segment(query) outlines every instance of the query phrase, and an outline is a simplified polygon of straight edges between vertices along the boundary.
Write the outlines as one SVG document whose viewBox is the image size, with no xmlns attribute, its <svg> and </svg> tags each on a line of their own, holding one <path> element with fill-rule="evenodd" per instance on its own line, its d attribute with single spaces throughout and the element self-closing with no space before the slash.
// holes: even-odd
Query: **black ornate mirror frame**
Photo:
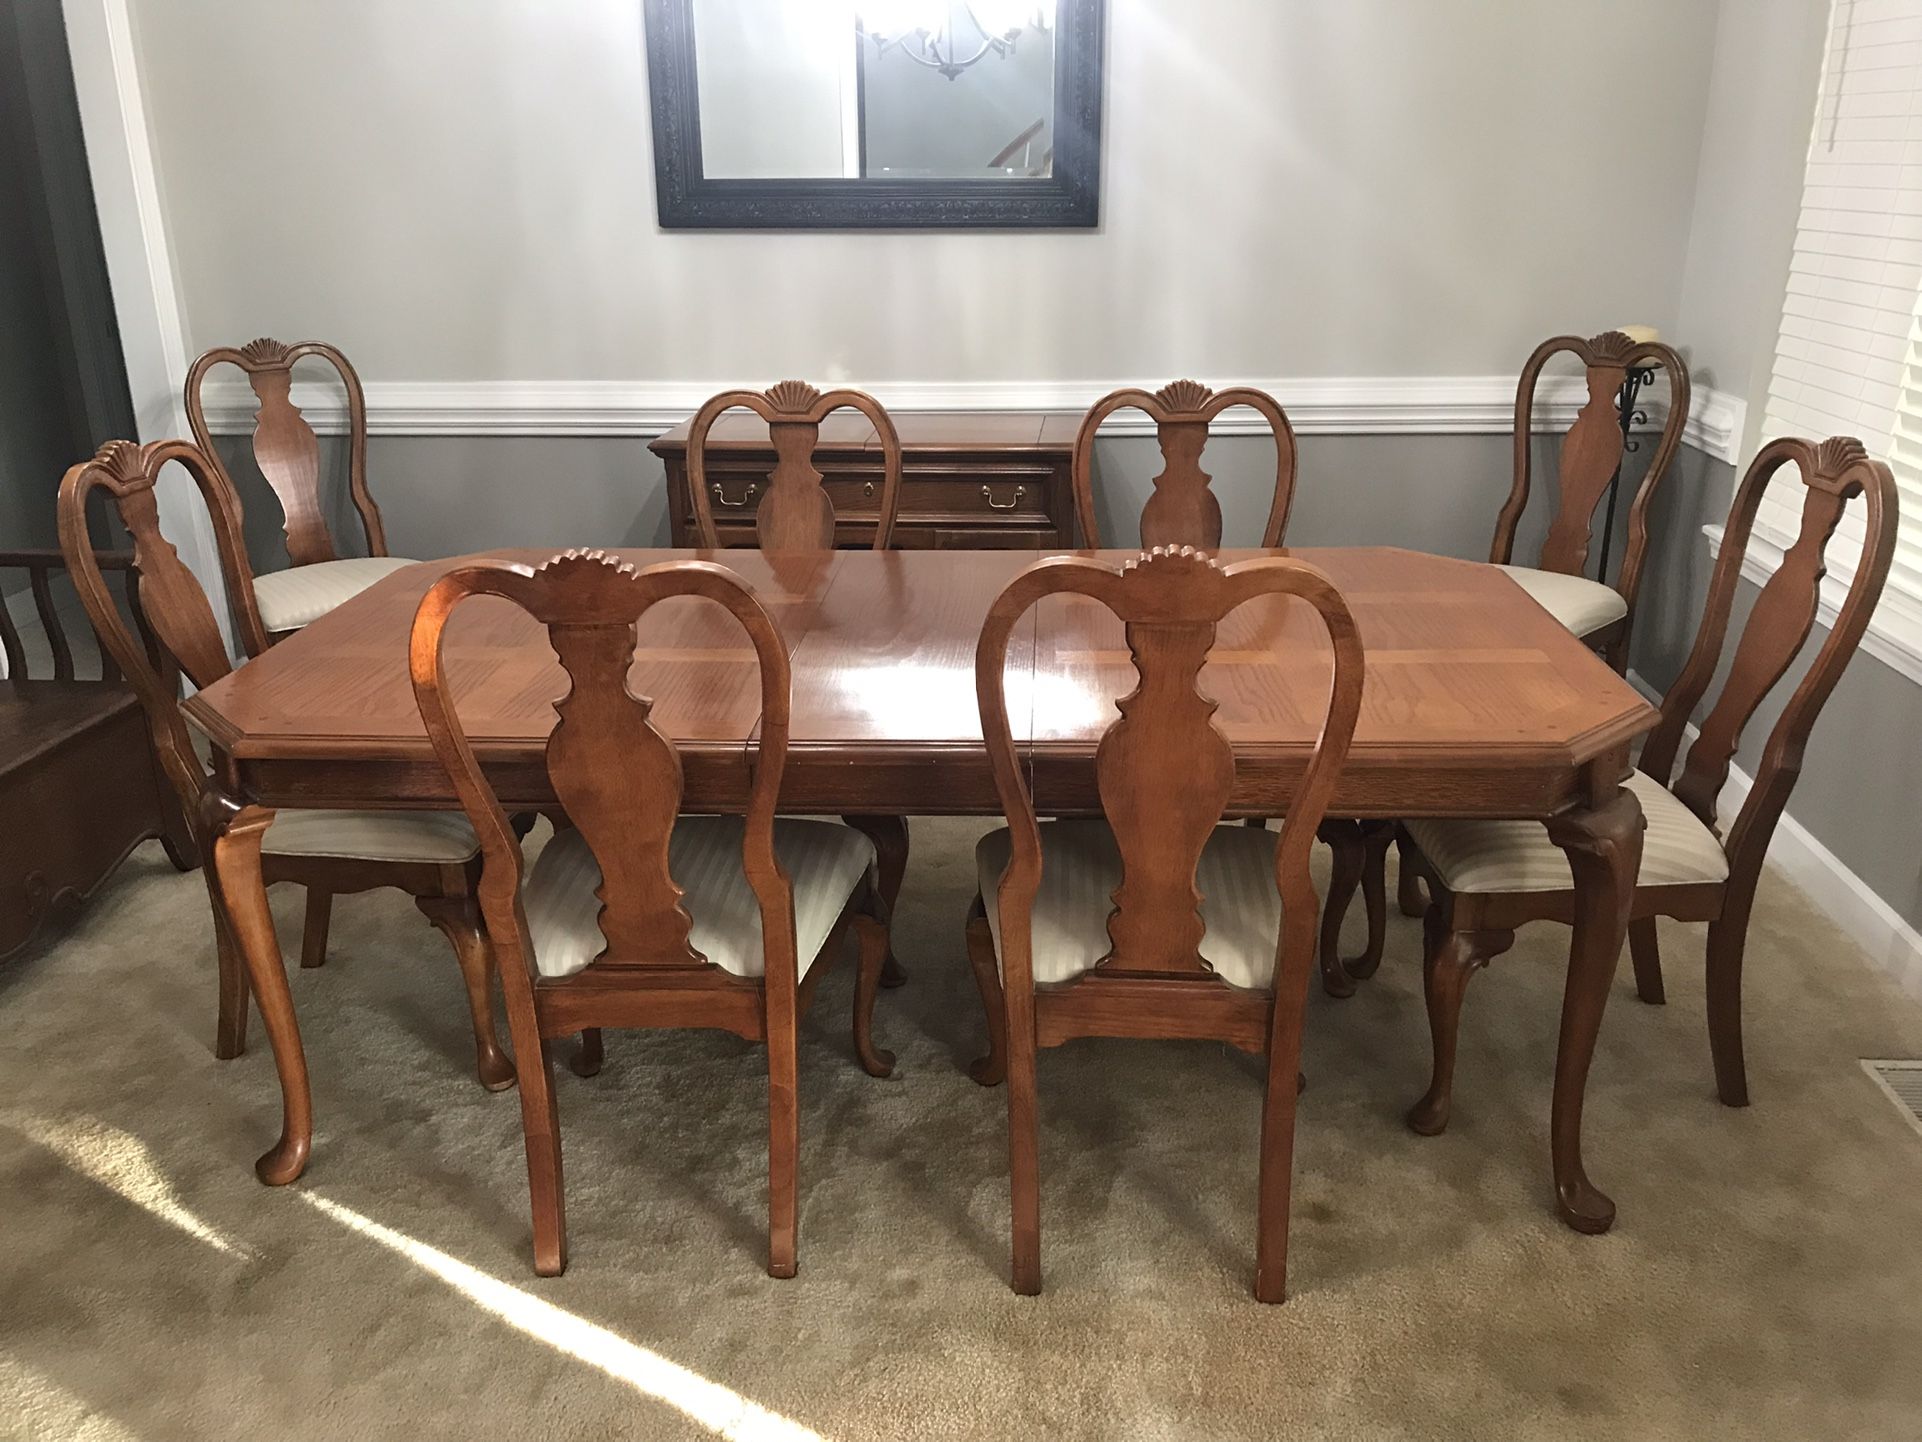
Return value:
<svg viewBox="0 0 1922 1442">
<path fill-rule="evenodd" d="M 1048 178 L 814 179 L 713 179 L 703 173 L 693 22 L 693 0 L 644 0 L 659 222 L 668 229 L 997 228 L 1094 227 L 1098 222 L 1104 0 L 1058 0 L 1055 24 L 1055 107 L 1052 175 Z"/>
</svg>

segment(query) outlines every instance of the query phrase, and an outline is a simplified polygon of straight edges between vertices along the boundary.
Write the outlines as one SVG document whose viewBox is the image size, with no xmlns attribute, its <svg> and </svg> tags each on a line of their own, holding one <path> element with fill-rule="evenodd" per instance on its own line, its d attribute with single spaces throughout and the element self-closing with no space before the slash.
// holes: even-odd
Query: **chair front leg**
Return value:
<svg viewBox="0 0 1922 1442">
<path fill-rule="evenodd" d="M 569 1069 L 578 1077 L 589 1078 L 598 1075 L 604 1063 L 604 1043 L 601 1028 L 585 1028 L 580 1032 L 578 1044 L 568 1061 Z"/>
<path fill-rule="evenodd" d="M 210 899 L 215 931 L 217 971 L 217 1021 L 214 1054 L 217 1059 L 228 1060 L 242 1055 L 245 1051 L 251 1001 L 251 992 L 246 964 L 228 921 L 210 851 L 208 860 L 202 869 Z"/>
<path fill-rule="evenodd" d="M 477 1075 L 483 1087 L 490 1091 L 503 1090 L 515 1083 L 515 1065 L 501 1048 L 495 1029 L 491 985 L 495 967 L 492 950 L 487 941 L 477 903 L 471 896 L 449 897 L 416 897 L 416 907 L 449 941 L 461 972 L 469 1006 L 475 1046 Z"/>
<path fill-rule="evenodd" d="M 1318 829 L 1318 839 L 1330 847 L 1332 854 L 1331 878 L 1321 917 L 1318 953 L 1323 989 L 1330 997 L 1351 998 L 1356 988 L 1339 955 L 1341 930 L 1347 909 L 1362 878 L 1365 851 L 1361 824 L 1352 820 L 1332 818 L 1323 821 Z"/>
<path fill-rule="evenodd" d="M 858 969 L 853 1012 L 853 1042 L 858 1059 L 866 1072 L 874 1077 L 886 1077 L 892 1073 L 895 1061 L 894 1053 L 876 1048 L 873 1041 L 873 1014 L 888 952 L 888 929 L 879 919 L 858 912 L 852 919 L 858 950 Z"/>
<path fill-rule="evenodd" d="M 1405 917 L 1423 917 L 1427 907 L 1419 866 L 1414 861 L 1415 847 L 1405 834 L 1398 831 L 1396 838 L 1396 848 L 1398 856 L 1398 881 L 1397 892 L 1398 908 Z"/>
<path fill-rule="evenodd" d="M 1424 968 L 1424 985 L 1433 1051 L 1431 1084 L 1426 1094 L 1407 1113 L 1408 1125 L 1420 1135 L 1436 1136 L 1446 1128 L 1450 1114 L 1461 1004 L 1469 978 L 1490 960 L 1508 950 L 1514 939 L 1513 931 L 1455 931 L 1447 928 L 1439 902 L 1424 916 L 1428 940 Z"/>
<path fill-rule="evenodd" d="M 1629 922 L 1628 937 L 1634 974 L 1639 1000 L 1651 1005 L 1665 1005 L 1665 992 L 1655 917 L 1644 917 Z"/>
<path fill-rule="evenodd" d="M 987 1053 L 970 1064 L 968 1074 L 980 1085 L 989 1087 L 1000 1085 L 1005 1080 L 1007 1057 L 1004 1002 L 991 930 L 987 921 L 982 899 L 977 895 L 967 924 L 966 939 L 969 960 L 983 1003 L 989 1042 Z"/>
<path fill-rule="evenodd" d="M 1720 918 L 1709 924 L 1706 952 L 1706 1000 L 1712 1057 L 1719 1098 L 1726 1106 L 1741 1107 L 1749 1104 L 1742 1030 L 1741 987 L 1746 933 L 1752 897 L 1732 892 Z"/>
<path fill-rule="evenodd" d="M 322 887 L 310 884 L 306 888 L 306 903 L 302 937 L 301 968 L 306 969 L 320 968 L 325 964 L 330 924 L 332 893 Z"/>
</svg>

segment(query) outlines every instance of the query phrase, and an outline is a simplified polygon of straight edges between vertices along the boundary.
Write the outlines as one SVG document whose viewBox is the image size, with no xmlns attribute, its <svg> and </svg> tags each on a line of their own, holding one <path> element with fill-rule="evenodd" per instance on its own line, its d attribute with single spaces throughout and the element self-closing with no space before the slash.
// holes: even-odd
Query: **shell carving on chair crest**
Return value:
<svg viewBox="0 0 1922 1442">
<path fill-rule="evenodd" d="M 1124 573 L 1150 568 L 1169 570 L 1185 566 L 1204 571 L 1219 572 L 1220 566 L 1207 552 L 1188 545 L 1152 547 L 1124 563 L 1122 569 Z"/>
<path fill-rule="evenodd" d="M 1868 453 L 1863 443 L 1855 437 L 1843 435 L 1830 437 L 1822 441 L 1816 449 L 1815 460 L 1817 474 L 1838 475 L 1851 466 L 1868 459 Z"/>
<path fill-rule="evenodd" d="M 1619 330 L 1609 330 L 1590 338 L 1586 344 L 1595 363 L 1623 362 L 1636 347 L 1636 342 Z"/>
<path fill-rule="evenodd" d="M 542 574 L 577 569 L 602 568 L 624 576 L 637 575 L 635 567 L 600 548 L 569 548 L 545 561 L 535 568 L 535 574 Z"/>
<path fill-rule="evenodd" d="M 96 454 L 93 463 L 105 470 L 120 489 L 139 483 L 152 484 L 152 478 L 148 476 L 142 447 L 133 442 L 122 439 L 109 441 L 102 445 Z"/>
<path fill-rule="evenodd" d="M 250 369 L 270 369 L 285 368 L 291 365 L 290 347 L 272 338 L 260 337 L 246 343 L 240 350 L 239 354 Z"/>
<path fill-rule="evenodd" d="M 1215 393 L 1209 386 L 1192 380 L 1179 380 L 1171 383 L 1154 393 L 1155 400 L 1171 412 L 1196 412 L 1206 405 Z"/>
<path fill-rule="evenodd" d="M 797 380 L 789 380 L 778 383 L 764 394 L 771 408 L 784 413 L 803 413 L 812 408 L 820 399 L 822 393 L 809 383 Z"/>
</svg>

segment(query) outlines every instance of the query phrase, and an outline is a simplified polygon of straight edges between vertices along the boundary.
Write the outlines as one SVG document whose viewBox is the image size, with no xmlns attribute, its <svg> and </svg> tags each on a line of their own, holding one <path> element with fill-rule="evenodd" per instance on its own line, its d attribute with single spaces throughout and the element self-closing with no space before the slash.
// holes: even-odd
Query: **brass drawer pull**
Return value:
<svg viewBox="0 0 1922 1442">
<path fill-rule="evenodd" d="M 715 481 L 710 488 L 713 498 L 721 506 L 731 508 L 744 508 L 751 502 L 757 493 L 757 485 L 749 483 L 739 500 L 729 500 L 726 496 L 721 483 Z"/>
<path fill-rule="evenodd" d="M 863 491 L 864 498 L 873 498 L 875 491 L 875 485 L 873 481 L 864 482 Z"/>
<path fill-rule="evenodd" d="M 1016 509 L 1025 494 L 1025 486 L 1018 485 L 1014 488 L 1011 498 L 1005 503 L 998 503 L 994 500 L 990 487 L 984 484 L 981 488 L 981 493 L 991 510 L 1007 511 Z"/>
</svg>

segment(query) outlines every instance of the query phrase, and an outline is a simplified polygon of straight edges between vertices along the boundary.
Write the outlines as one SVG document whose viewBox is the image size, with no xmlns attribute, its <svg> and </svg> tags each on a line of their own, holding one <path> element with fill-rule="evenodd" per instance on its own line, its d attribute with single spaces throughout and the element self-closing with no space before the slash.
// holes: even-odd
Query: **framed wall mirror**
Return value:
<svg viewBox="0 0 1922 1442">
<path fill-rule="evenodd" d="M 667 228 L 743 228 L 1094 227 L 1098 222 L 1103 0 L 644 0 L 660 224 Z"/>
</svg>

